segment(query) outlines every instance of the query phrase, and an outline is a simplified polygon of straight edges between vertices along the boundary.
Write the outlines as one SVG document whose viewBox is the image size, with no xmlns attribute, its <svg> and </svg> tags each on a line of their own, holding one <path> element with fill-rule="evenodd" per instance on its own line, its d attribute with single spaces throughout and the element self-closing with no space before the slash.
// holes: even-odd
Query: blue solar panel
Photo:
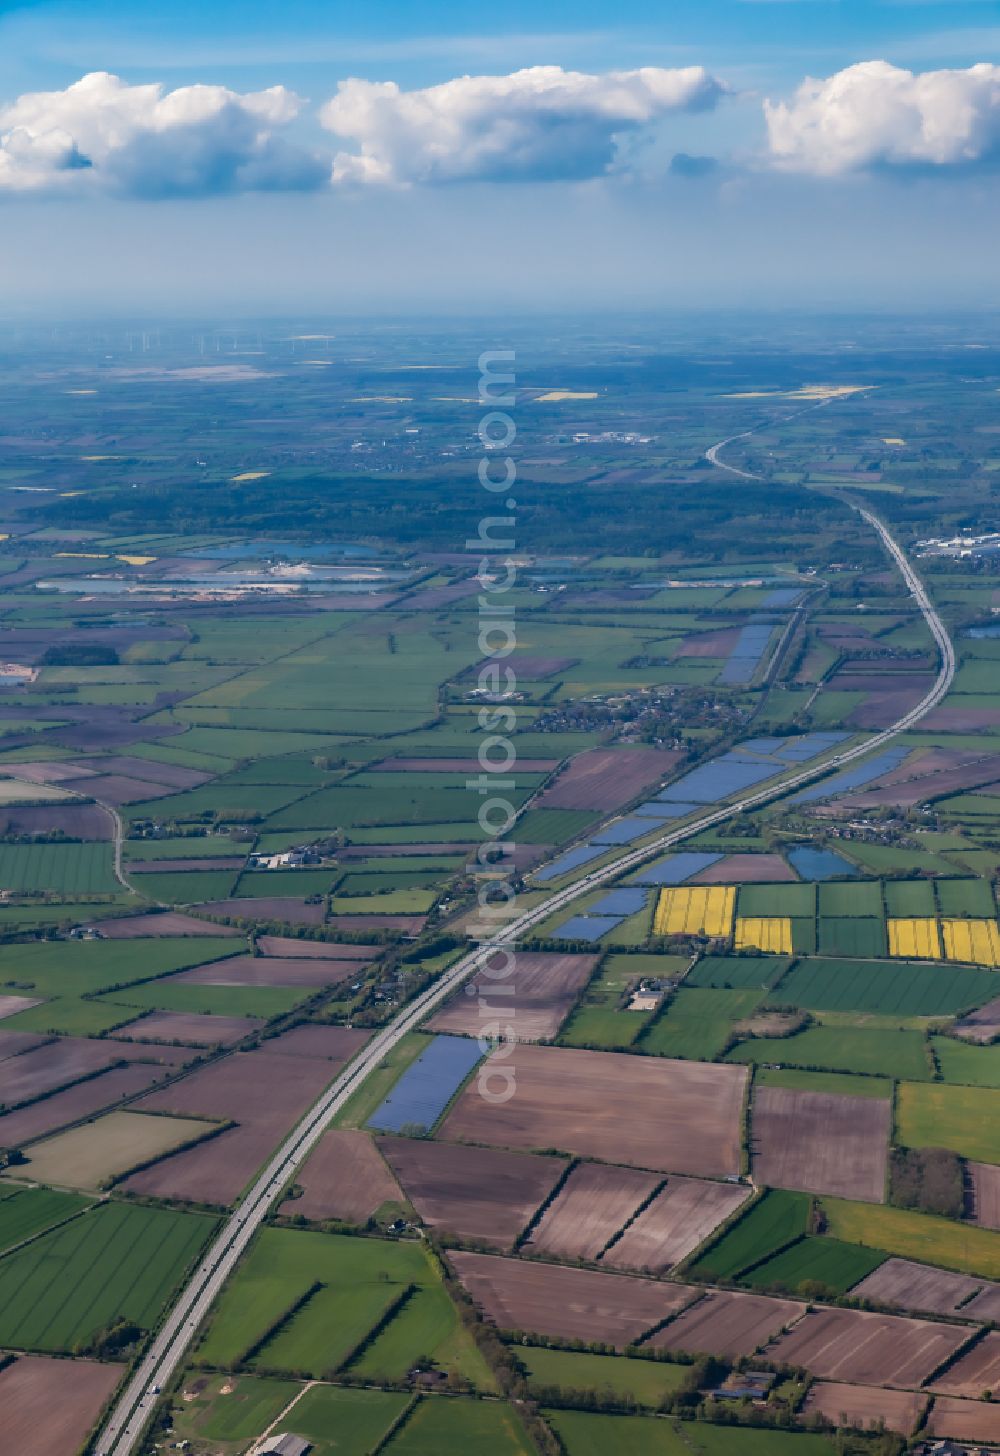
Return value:
<svg viewBox="0 0 1000 1456">
<path fill-rule="evenodd" d="M 583 865 L 605 853 L 604 846 L 582 845 L 571 849 L 550 864 L 535 873 L 534 878 L 539 881 L 547 881 L 555 879 Z"/>
<path fill-rule="evenodd" d="M 663 820 L 678 818 L 695 811 L 699 806 L 694 803 L 687 803 L 683 802 L 650 800 L 634 809 L 633 814 L 638 816 Z"/>
<path fill-rule="evenodd" d="M 397 1132 L 408 1126 L 432 1128 L 460 1086 L 483 1055 L 477 1041 L 469 1038 L 438 1034 L 402 1075 L 395 1086 L 369 1120 L 368 1126 L 381 1130 Z"/>
<path fill-rule="evenodd" d="M 640 885 L 659 886 L 678 885 L 723 857 L 720 853 L 696 851 L 683 851 L 657 862 L 643 870 L 634 877 L 634 882 Z"/>
<path fill-rule="evenodd" d="M 770 591 L 764 600 L 763 606 L 768 608 L 792 605 L 802 594 L 802 587 L 781 587 Z"/>
<path fill-rule="evenodd" d="M 777 756 L 788 762 L 800 762 L 828 751 L 849 737 L 846 732 L 817 732 L 790 738 L 782 749 L 777 752 Z"/>
<path fill-rule="evenodd" d="M 576 940 L 596 941 L 620 924 L 624 916 L 590 916 L 578 915 L 571 918 L 551 932 L 553 938 Z"/>
<path fill-rule="evenodd" d="M 763 755 L 776 755 L 787 740 L 777 737 L 765 737 L 747 741 L 739 745 L 736 752 Z"/>
<path fill-rule="evenodd" d="M 818 784 L 802 790 L 791 796 L 788 802 L 808 802 L 826 798 L 866 784 L 897 767 L 910 751 L 908 747 L 898 747 L 885 750 L 862 765 L 853 766 Z"/>
<path fill-rule="evenodd" d="M 640 888 L 618 887 L 609 892 L 587 910 L 587 916 L 610 915 L 618 915 L 627 916 L 636 913 L 646 906 L 649 896 L 649 890 Z"/>
<path fill-rule="evenodd" d="M 728 754 L 717 761 L 701 765 L 656 796 L 662 801 L 713 803 L 775 775 L 775 765 L 741 758 Z"/>
<path fill-rule="evenodd" d="M 770 623 L 752 623 L 743 627 L 728 660 L 719 674 L 717 680 L 720 684 L 740 684 L 750 681 L 758 663 L 769 642 L 773 628 Z"/>
<path fill-rule="evenodd" d="M 592 844 L 609 846 L 625 844 L 656 831 L 657 826 L 647 818 L 639 817 L 630 817 L 614 823 L 595 833 L 592 837 Z"/>
</svg>

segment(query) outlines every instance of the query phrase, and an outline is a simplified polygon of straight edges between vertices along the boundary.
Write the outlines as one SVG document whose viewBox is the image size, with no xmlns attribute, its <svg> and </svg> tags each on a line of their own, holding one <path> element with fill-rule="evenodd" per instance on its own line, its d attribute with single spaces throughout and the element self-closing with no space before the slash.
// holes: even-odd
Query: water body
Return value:
<svg viewBox="0 0 1000 1456">
<path fill-rule="evenodd" d="M 834 851 L 806 846 L 798 846 L 787 851 L 786 857 L 798 874 L 806 881 L 823 881 L 845 876 L 855 878 L 860 876 L 859 868 Z"/>
</svg>

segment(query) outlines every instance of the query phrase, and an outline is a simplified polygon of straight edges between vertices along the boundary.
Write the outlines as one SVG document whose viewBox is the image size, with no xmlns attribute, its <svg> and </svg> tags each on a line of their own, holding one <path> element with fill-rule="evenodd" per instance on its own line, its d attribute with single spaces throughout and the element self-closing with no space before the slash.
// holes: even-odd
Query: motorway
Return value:
<svg viewBox="0 0 1000 1456">
<path fill-rule="evenodd" d="M 129 1456 L 135 1452 L 159 1397 L 180 1366 L 200 1324 L 255 1233 L 336 1114 L 402 1038 L 489 960 L 493 952 L 526 934 L 562 908 L 623 873 L 712 826 L 774 800 L 868 754 L 914 726 L 943 699 L 953 680 L 956 665 L 953 645 L 918 576 L 885 524 L 871 511 L 847 501 L 872 526 L 901 573 L 939 647 L 940 667 L 934 684 L 923 700 L 887 729 L 812 766 L 776 780 L 733 803 L 716 808 L 572 881 L 534 908 L 512 919 L 499 935 L 465 955 L 383 1027 L 315 1103 L 278 1150 L 230 1216 L 194 1270 L 120 1397 L 113 1405 L 94 1443 L 94 1456 Z M 714 445 L 705 455 L 718 467 L 748 478 L 759 478 L 718 461 L 717 452 L 727 444 L 754 432 L 749 431 Z"/>
</svg>

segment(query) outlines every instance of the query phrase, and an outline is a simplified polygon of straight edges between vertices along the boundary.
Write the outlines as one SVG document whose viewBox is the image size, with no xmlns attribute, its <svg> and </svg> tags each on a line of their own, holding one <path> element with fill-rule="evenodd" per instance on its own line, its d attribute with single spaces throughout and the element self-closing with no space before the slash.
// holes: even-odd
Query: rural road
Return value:
<svg viewBox="0 0 1000 1456">
<path fill-rule="evenodd" d="M 109 1413 L 94 1443 L 94 1456 L 132 1456 L 162 1391 L 173 1377 L 217 1295 L 289 1180 L 299 1169 L 332 1119 L 397 1043 L 503 946 L 521 937 L 562 908 L 610 880 L 712 826 L 801 787 L 868 754 L 909 729 L 944 698 L 955 674 L 953 645 L 916 572 L 884 524 L 869 510 L 853 505 L 878 534 L 913 595 L 939 647 L 942 662 L 934 685 L 921 701 L 888 729 L 817 764 L 776 780 L 735 802 L 707 811 L 698 818 L 574 880 L 538 906 L 514 918 L 500 936 L 466 954 L 382 1028 L 314 1104 L 276 1153 L 225 1223 L 187 1281 L 151 1345 Z M 727 443 L 753 433 L 749 431 L 714 445 L 705 455 L 719 468 L 754 479 L 749 473 L 723 464 L 716 455 Z"/>
</svg>

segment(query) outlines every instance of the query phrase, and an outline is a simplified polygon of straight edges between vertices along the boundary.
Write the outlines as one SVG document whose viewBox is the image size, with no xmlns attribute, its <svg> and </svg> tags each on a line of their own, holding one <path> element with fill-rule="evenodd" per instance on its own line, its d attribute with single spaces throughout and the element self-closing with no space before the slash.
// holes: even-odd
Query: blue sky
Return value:
<svg viewBox="0 0 1000 1456">
<path fill-rule="evenodd" d="M 723 306 L 942 308 L 1000 304 L 994 267 L 1000 142 L 1000 11 L 994 0 L 619 0 L 618 5 L 511 0 L 490 7 L 430 0 L 417 4 L 166 0 L 152 8 L 100 0 L 14 5 L 0 1 L 0 216 L 7 262 L 0 287 L 2 312 L 467 312 Z"/>
</svg>

